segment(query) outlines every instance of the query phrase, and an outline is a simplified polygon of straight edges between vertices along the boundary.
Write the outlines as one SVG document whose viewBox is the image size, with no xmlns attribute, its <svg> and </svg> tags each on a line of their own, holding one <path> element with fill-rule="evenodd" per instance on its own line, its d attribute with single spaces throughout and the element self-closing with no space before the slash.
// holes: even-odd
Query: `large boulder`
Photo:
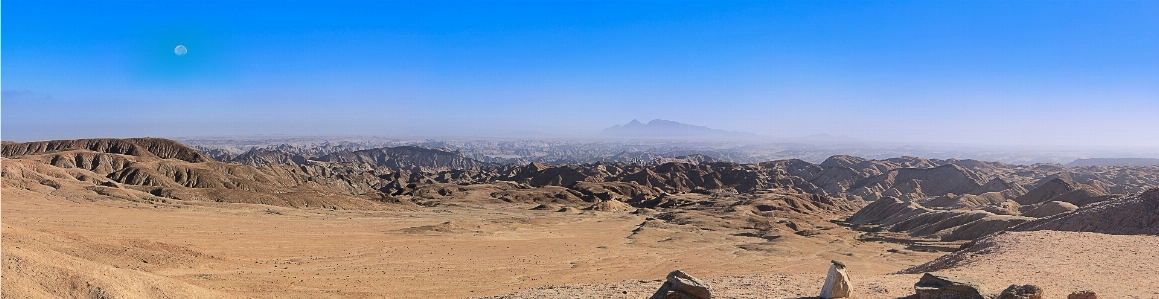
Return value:
<svg viewBox="0 0 1159 299">
<path fill-rule="evenodd" d="M 1043 299 L 1043 291 L 1040 287 L 1033 285 L 1011 285 L 1000 293 L 997 299 Z"/>
<path fill-rule="evenodd" d="M 708 299 L 712 298 L 711 290 L 708 285 L 689 275 L 680 270 L 675 270 L 667 275 L 667 281 L 648 299 Z"/>
<path fill-rule="evenodd" d="M 831 260 L 832 264 L 827 275 L 827 276 L 819 297 L 824 299 L 839 298 L 846 298 L 851 297 L 851 286 L 848 275 L 846 272 L 844 264 L 835 260 Z"/>
<path fill-rule="evenodd" d="M 915 292 L 919 299 L 988 299 L 991 297 L 985 295 L 985 290 L 981 283 L 969 280 L 925 273 L 915 285 Z"/>
</svg>

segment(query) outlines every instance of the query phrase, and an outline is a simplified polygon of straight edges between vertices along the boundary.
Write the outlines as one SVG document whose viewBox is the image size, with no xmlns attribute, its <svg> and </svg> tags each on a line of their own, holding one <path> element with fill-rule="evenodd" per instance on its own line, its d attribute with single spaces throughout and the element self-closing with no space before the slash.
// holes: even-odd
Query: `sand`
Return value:
<svg viewBox="0 0 1159 299">
<path fill-rule="evenodd" d="M 930 261 L 941 254 L 909 251 L 899 244 L 856 241 L 857 232 L 844 228 L 827 229 L 809 238 L 792 234 L 773 240 L 681 225 L 640 228 L 647 216 L 622 213 L 589 211 L 569 213 L 532 210 L 535 205 L 502 204 L 423 208 L 412 211 L 354 211 L 280 208 L 263 205 L 179 202 L 151 204 L 113 200 L 79 201 L 6 187 L 2 193 L 3 252 L 5 263 L 3 286 L 5 298 L 21 294 L 52 294 L 77 295 L 98 288 L 105 293 L 159 297 L 139 290 L 161 289 L 153 292 L 173 297 L 334 298 L 453 298 L 498 295 L 541 286 L 657 279 L 678 268 L 698 276 L 802 274 L 820 280 L 831 259 L 846 261 L 852 273 L 885 274 Z M 36 261 L 37 268 L 52 267 L 55 271 L 17 271 L 10 268 L 14 260 Z M 97 284 L 89 289 L 38 282 L 66 279 Z M 106 281 L 85 278 L 103 275 L 115 278 Z M 819 288 L 819 284 L 811 283 L 800 288 Z"/>
<path fill-rule="evenodd" d="M 831 258 L 847 263 L 856 298 L 903 298 L 912 295 L 912 286 L 924 270 L 982 281 L 992 293 L 1012 284 L 1035 284 L 1045 288 L 1048 298 L 1063 298 L 1072 291 L 1093 290 L 1105 298 L 1159 298 L 1159 284 L 1152 283 L 1159 267 L 1159 236 L 1052 231 L 1010 232 L 986 237 L 955 253 L 911 251 L 901 244 L 869 240 L 866 234 L 835 225 L 816 226 L 815 235 L 760 236 L 723 229 L 704 213 L 687 213 L 670 223 L 626 212 L 535 210 L 536 204 L 458 204 L 379 211 L 281 208 L 266 205 L 176 201 L 148 203 L 114 199 L 77 200 L 7 187 L 0 194 L 2 231 L 3 283 L 0 293 L 5 298 L 372 298 L 643 298 L 654 292 L 667 272 L 679 268 L 709 283 L 719 298 L 804 298 L 818 294 Z"/>
<path fill-rule="evenodd" d="M 942 275 L 966 278 L 981 282 L 985 293 L 996 293 L 1012 284 L 1032 284 L 1043 288 L 1046 298 L 1066 298 L 1068 294 L 1081 290 L 1092 290 L 1102 298 L 1159 298 L 1159 286 L 1154 276 L 1159 265 L 1159 236 L 1141 235 L 1112 235 L 1083 232 L 1038 231 L 1006 233 L 982 239 L 972 249 L 952 254 L 910 272 L 915 274 L 878 274 L 850 272 L 854 298 L 907 298 L 913 294 L 913 285 L 925 270 Z M 758 274 L 750 275 L 710 277 L 702 279 L 713 288 L 715 298 L 808 298 L 817 296 L 824 279 L 823 274 Z M 538 287 L 488 298 L 526 299 L 535 298 L 645 298 L 653 293 L 662 282 L 658 280 L 643 281 L 625 281 L 609 284 L 591 284 Z"/>
</svg>

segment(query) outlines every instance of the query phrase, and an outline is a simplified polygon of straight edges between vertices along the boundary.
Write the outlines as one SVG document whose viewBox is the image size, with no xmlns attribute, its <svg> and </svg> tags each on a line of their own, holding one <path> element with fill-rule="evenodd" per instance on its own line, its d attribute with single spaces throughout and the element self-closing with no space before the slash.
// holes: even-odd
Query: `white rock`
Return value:
<svg viewBox="0 0 1159 299">
<path fill-rule="evenodd" d="M 844 264 L 834 260 L 830 268 L 823 287 L 821 291 L 820 298 L 846 298 L 850 297 L 850 290 L 851 288 L 848 275 L 845 269 Z"/>
</svg>

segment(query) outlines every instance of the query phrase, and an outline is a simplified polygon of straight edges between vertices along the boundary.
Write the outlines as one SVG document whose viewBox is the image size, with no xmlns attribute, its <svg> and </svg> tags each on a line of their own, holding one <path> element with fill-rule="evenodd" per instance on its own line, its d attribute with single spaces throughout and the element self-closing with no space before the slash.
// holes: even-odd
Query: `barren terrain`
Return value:
<svg viewBox="0 0 1159 299">
<path fill-rule="evenodd" d="M 1093 291 L 1102 298 L 1159 298 L 1159 286 L 1150 277 L 1159 265 L 1159 236 L 1127 236 L 1077 232 L 1039 231 L 1008 233 L 988 238 L 967 250 L 951 255 L 932 263 L 904 271 L 900 274 L 850 273 L 853 286 L 853 298 L 911 298 L 914 284 L 924 271 L 981 282 L 983 293 L 997 293 L 1011 284 L 1034 284 L 1044 289 L 1044 298 L 1065 298 L 1072 292 L 1083 290 Z M 762 274 L 710 277 L 705 280 L 721 298 L 816 298 L 819 287 L 824 281 L 824 274 L 801 273 L 797 274 Z M 645 298 L 655 290 L 660 281 L 623 281 L 618 283 L 551 286 L 545 286 L 494 297 L 514 299 L 531 298 Z"/>
<path fill-rule="evenodd" d="M 677 267 L 701 276 L 788 273 L 824 273 L 831 258 L 845 260 L 856 273 L 884 274 L 928 261 L 941 254 L 909 251 L 897 244 L 855 241 L 856 232 L 833 226 L 823 234 L 807 237 L 788 235 L 774 241 L 688 227 L 659 228 L 653 233 L 633 234 L 647 217 L 626 213 L 587 211 L 573 213 L 530 210 L 534 205 L 459 207 L 402 211 L 355 211 L 307 210 L 254 205 L 200 203 L 148 204 L 113 201 L 80 201 L 19 190 L 3 189 L 4 295 L 13 298 L 44 292 L 67 296 L 71 287 L 101 276 L 145 276 L 150 280 L 115 281 L 102 291 L 121 296 L 162 282 L 189 290 L 190 294 L 220 294 L 264 298 L 454 298 L 500 294 L 543 285 L 616 282 L 624 280 L 660 278 Z M 813 284 L 800 287 L 810 289 L 820 287 Z"/>
<path fill-rule="evenodd" d="M 478 161 L 446 149 L 403 147 L 334 152 L 320 156 L 306 156 L 276 149 L 256 149 L 227 164 L 169 139 L 139 138 L 66 140 L 3 144 L 3 179 L 0 190 L 3 263 L 1 295 L 5 298 L 457 298 L 469 297 L 532 298 L 643 298 L 657 289 L 666 274 L 677 268 L 708 281 L 718 298 L 815 297 L 832 259 L 848 265 L 856 298 L 900 298 L 910 296 L 921 272 L 933 272 L 985 282 L 991 294 L 1011 284 L 1035 284 L 1047 289 L 1047 298 L 1062 298 L 1071 291 L 1092 290 L 1108 298 L 1159 298 L 1159 293 L 1148 277 L 1159 265 L 1159 167 L 1067 167 L 1055 164 L 1013 165 L 985 161 L 907 157 L 879 160 L 834 155 L 819 165 L 794 159 L 747 164 L 714 161 L 706 156 L 686 156 L 649 164 L 623 163 L 497 165 Z"/>
</svg>

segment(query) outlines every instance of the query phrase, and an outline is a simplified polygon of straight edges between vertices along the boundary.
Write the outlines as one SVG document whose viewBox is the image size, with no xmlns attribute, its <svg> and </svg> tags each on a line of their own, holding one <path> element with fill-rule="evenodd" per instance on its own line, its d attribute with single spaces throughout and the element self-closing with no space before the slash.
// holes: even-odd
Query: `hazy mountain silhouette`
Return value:
<svg viewBox="0 0 1159 299">
<path fill-rule="evenodd" d="M 599 135 L 607 137 L 638 138 L 671 139 L 677 139 L 692 138 L 696 139 L 751 138 L 755 138 L 759 136 L 753 133 L 741 132 L 733 132 L 710 128 L 709 127 L 686 124 L 667 120 L 655 119 L 645 124 L 637 120 L 633 120 L 625 125 L 616 125 L 602 131 Z"/>
<path fill-rule="evenodd" d="M 1097 166 L 1150 166 L 1159 165 L 1159 159 L 1151 158 L 1091 158 L 1089 159 L 1078 159 L 1066 165 L 1068 167 Z"/>
</svg>

